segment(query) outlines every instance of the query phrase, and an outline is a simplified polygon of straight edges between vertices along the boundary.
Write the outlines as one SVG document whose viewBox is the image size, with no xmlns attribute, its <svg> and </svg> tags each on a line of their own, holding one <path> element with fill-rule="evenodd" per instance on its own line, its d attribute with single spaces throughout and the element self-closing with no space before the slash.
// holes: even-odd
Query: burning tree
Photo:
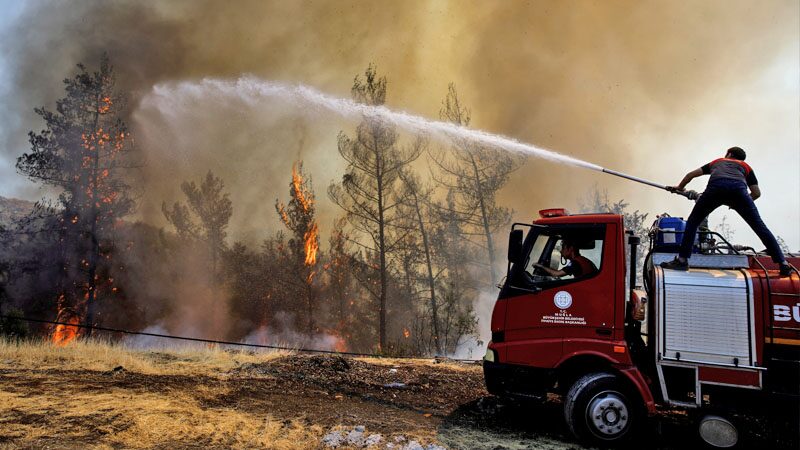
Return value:
<svg viewBox="0 0 800 450">
<path fill-rule="evenodd" d="M 376 117 L 364 117 L 356 130 L 356 137 L 352 138 L 341 132 L 338 137 L 338 149 L 348 166 L 341 182 L 329 186 L 328 193 L 331 200 L 345 210 L 349 224 L 366 238 L 359 244 L 377 257 L 377 269 L 379 277 L 379 292 L 372 291 L 372 286 L 365 286 L 378 302 L 378 344 L 380 349 L 386 349 L 386 326 L 387 296 L 389 281 L 389 257 L 402 239 L 390 235 L 393 227 L 400 219 L 397 206 L 403 202 L 398 186 L 400 171 L 419 156 L 422 146 L 421 140 L 404 149 L 397 144 L 398 136 L 394 127 Z M 378 77 L 375 67 L 370 66 L 365 72 L 365 78 L 356 77 L 351 92 L 355 101 L 373 106 L 383 105 L 386 98 L 387 81 L 385 77 Z"/>
<path fill-rule="evenodd" d="M 290 199 L 287 205 L 276 200 L 275 207 L 283 223 L 292 234 L 288 243 L 288 257 L 289 261 L 288 274 L 292 292 L 301 292 L 306 316 L 306 333 L 310 336 L 317 331 L 314 319 L 314 313 L 317 301 L 317 294 L 314 284 L 314 278 L 317 274 L 319 239 L 318 225 L 315 218 L 314 196 L 310 180 L 303 172 L 302 161 L 293 165 L 289 193 Z"/>
<path fill-rule="evenodd" d="M 380 285 L 379 260 L 376 253 L 363 247 L 354 237 L 358 233 L 350 226 L 346 214 L 336 221 L 329 237 L 329 245 L 324 292 L 328 308 L 332 313 L 331 317 L 336 318 L 336 322 L 331 324 L 335 329 L 335 333 L 346 339 L 349 348 L 370 353 L 376 349 L 376 338 L 378 334 L 380 317 L 377 306 L 380 293 Z"/>
<path fill-rule="evenodd" d="M 508 209 L 496 204 L 496 194 L 508 180 L 511 173 L 521 165 L 522 159 L 518 156 L 488 148 L 482 147 L 470 142 L 456 140 L 450 149 L 430 152 L 431 157 L 442 174 L 435 177 L 440 184 L 453 194 L 453 210 L 464 224 L 463 231 L 467 236 L 477 236 L 484 244 L 488 258 L 484 259 L 488 265 L 492 284 L 496 284 L 499 279 L 496 272 L 497 260 L 497 250 L 494 240 L 493 234 L 509 222 L 511 214 Z M 468 126 L 471 119 L 469 109 L 460 102 L 455 86 L 451 82 L 440 113 L 441 118 L 460 126 Z"/>
<path fill-rule="evenodd" d="M 55 231 L 59 244 L 58 255 L 51 255 L 59 268 L 55 289 L 57 300 L 57 317 L 59 321 L 77 324 L 82 321 L 93 325 L 95 319 L 96 303 L 100 295 L 110 294 L 113 288 L 102 262 L 111 258 L 113 242 L 109 239 L 117 220 L 130 212 L 134 206 L 129 194 L 130 189 L 123 177 L 124 171 L 131 168 L 129 157 L 134 149 L 132 137 L 121 117 L 124 111 L 124 99 L 115 89 L 115 77 L 107 56 L 102 56 L 99 71 L 90 73 L 82 64 L 78 64 L 79 73 L 73 78 L 64 80 L 66 96 L 56 102 L 56 111 L 39 108 L 34 110 L 45 122 L 46 128 L 38 133 L 29 132 L 31 151 L 18 158 L 16 165 L 18 171 L 35 181 L 59 190 Z M 77 328 L 58 325 L 53 336 L 55 343 L 66 343 L 77 335 Z"/>
</svg>

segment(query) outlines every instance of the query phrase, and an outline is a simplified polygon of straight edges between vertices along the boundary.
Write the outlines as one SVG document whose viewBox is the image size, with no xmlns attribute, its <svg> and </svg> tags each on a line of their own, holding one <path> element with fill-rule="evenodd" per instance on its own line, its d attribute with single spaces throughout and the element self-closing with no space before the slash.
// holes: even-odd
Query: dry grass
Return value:
<svg viewBox="0 0 800 450">
<path fill-rule="evenodd" d="M 231 448 L 307 449 L 318 447 L 323 431 L 321 427 L 305 425 L 297 421 L 278 421 L 269 416 L 267 411 L 259 415 L 222 407 L 208 408 L 201 401 L 226 392 L 224 383 L 200 386 L 190 393 L 177 389 L 160 392 L 137 392 L 122 388 L 77 390 L 68 385 L 58 385 L 47 372 L 54 371 L 74 371 L 107 372 L 121 365 L 129 372 L 152 375 L 201 375 L 223 380 L 230 370 L 245 364 L 261 363 L 288 354 L 284 352 L 245 352 L 225 350 L 215 347 L 188 347 L 158 351 L 133 349 L 103 341 L 75 341 L 62 348 L 43 341 L 18 342 L 0 341 L 0 368 L 26 383 L 38 383 L 37 388 L 25 388 L 0 390 L 0 448 L 41 447 L 54 445 L 59 448 L 177 448 L 190 443 L 204 447 Z"/>
<path fill-rule="evenodd" d="M 261 363 L 290 353 L 283 351 L 254 352 L 222 349 L 218 346 L 203 347 L 195 346 L 173 347 L 159 351 L 153 350 L 139 350 L 101 340 L 82 340 L 74 341 L 63 347 L 56 346 L 44 341 L 26 341 L 20 342 L 0 340 L 0 367 L 71 370 L 107 371 L 119 366 L 123 367 L 127 370 L 145 374 L 174 375 L 205 375 L 212 376 L 224 374 L 234 368 L 247 363 Z"/>
<path fill-rule="evenodd" d="M 131 395 L 129 391 L 118 390 L 79 392 L 52 389 L 40 394 L 27 393 L 23 395 L 0 391 L 0 407 L 8 421 L 0 418 L 0 430 L 5 439 L 13 441 L 15 447 L 39 447 L 47 443 L 55 444 L 60 448 L 76 448 L 89 445 L 95 448 L 128 448 L 181 447 L 190 442 L 205 447 L 238 448 L 305 449 L 318 448 L 323 429 L 316 426 L 306 426 L 296 421 L 285 424 L 266 415 L 260 417 L 230 409 L 217 408 L 211 409 L 204 408 L 192 397 L 178 392 L 158 394 L 142 393 Z"/>
<path fill-rule="evenodd" d="M 100 340 L 79 340 L 60 348 L 46 341 L 0 341 L 0 448 L 225 448 L 320 449 L 322 436 L 333 427 L 338 430 L 342 422 L 330 422 L 331 417 L 343 416 L 346 422 L 369 423 L 358 411 L 362 401 L 356 396 L 339 412 L 337 403 L 323 407 L 326 397 L 317 397 L 320 388 L 312 381 L 307 387 L 289 375 L 295 389 L 310 389 L 309 393 L 287 391 L 284 395 L 294 410 L 268 406 L 280 401 L 282 387 L 270 388 L 269 381 L 256 391 L 272 397 L 254 402 L 243 396 L 255 393 L 243 388 L 243 376 L 255 380 L 263 377 L 275 380 L 271 375 L 246 368 L 251 365 L 260 369 L 264 363 L 292 353 L 238 351 L 216 347 L 191 346 L 142 350 Z M 398 422 L 410 421 L 402 434 L 422 442 L 435 441 L 435 431 L 426 427 L 429 420 L 418 414 L 387 408 L 385 421 L 394 428 Z M 384 366 L 427 366 L 456 371 L 470 370 L 470 366 L 449 362 L 425 360 L 358 358 L 368 363 Z M 368 403 L 371 413 L 375 415 L 375 404 Z M 254 403 L 265 408 L 253 408 Z M 121 365 L 125 370 L 114 371 Z"/>
</svg>

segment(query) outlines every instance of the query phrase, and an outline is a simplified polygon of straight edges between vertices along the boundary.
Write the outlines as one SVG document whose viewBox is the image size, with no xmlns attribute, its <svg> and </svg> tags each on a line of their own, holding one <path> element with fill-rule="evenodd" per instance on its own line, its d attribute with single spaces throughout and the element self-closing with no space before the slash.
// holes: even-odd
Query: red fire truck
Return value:
<svg viewBox="0 0 800 450">
<path fill-rule="evenodd" d="M 541 210 L 541 218 L 530 224 L 514 224 L 510 233 L 508 272 L 491 317 L 492 336 L 483 363 L 488 392 L 500 396 L 544 398 L 549 391 L 562 394 L 565 420 L 578 439 L 609 445 L 632 437 L 656 411 L 657 406 L 689 408 L 698 414 L 700 436 L 712 446 L 725 447 L 736 445 L 740 432 L 726 412 L 769 401 L 776 408 L 800 411 L 800 273 L 780 278 L 776 265 L 763 255 L 736 247 L 710 232 L 700 233 L 688 272 L 663 269 L 658 264 L 673 258 L 681 238 L 680 227 L 664 227 L 668 220 L 660 217 L 651 231 L 651 246 L 643 266 L 642 289 L 637 289 L 637 247 L 641 239 L 625 231 L 622 216 L 610 214 L 568 215 L 563 209 Z M 559 254 L 562 241 L 569 240 L 594 267 L 579 276 L 552 277 L 541 266 L 557 271 L 569 263 Z M 798 268 L 800 257 L 790 254 L 789 263 Z"/>
</svg>

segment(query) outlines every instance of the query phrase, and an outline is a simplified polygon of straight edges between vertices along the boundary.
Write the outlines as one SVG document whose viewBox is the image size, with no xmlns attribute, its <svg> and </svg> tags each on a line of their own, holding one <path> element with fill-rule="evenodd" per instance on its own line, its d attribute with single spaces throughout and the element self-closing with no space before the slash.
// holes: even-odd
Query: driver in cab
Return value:
<svg viewBox="0 0 800 450">
<path fill-rule="evenodd" d="M 562 269 L 556 270 L 541 264 L 535 262 L 534 267 L 541 269 L 551 276 L 560 278 L 571 274 L 575 278 L 594 275 L 598 270 L 594 263 L 586 257 L 582 256 L 575 241 L 564 238 L 561 248 L 561 256 L 569 261 Z"/>
</svg>

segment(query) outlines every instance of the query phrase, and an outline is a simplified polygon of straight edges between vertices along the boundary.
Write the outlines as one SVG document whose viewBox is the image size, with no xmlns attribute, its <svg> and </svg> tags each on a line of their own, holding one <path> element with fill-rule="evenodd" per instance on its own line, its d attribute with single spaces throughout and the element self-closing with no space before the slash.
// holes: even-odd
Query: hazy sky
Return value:
<svg viewBox="0 0 800 450">
<path fill-rule="evenodd" d="M 234 199 L 233 234 L 256 239 L 279 227 L 274 201 L 286 198 L 292 161 L 301 157 L 314 181 L 324 233 L 337 211 L 325 197 L 326 185 L 342 175 L 343 165 L 336 151 L 336 132 L 352 132 L 354 125 L 334 118 L 311 121 L 265 105 L 254 107 L 208 99 L 187 115 L 168 120 L 138 108 L 138 101 L 158 83 L 206 77 L 235 78 L 244 73 L 290 83 L 306 83 L 331 94 L 348 97 L 352 79 L 373 62 L 389 79 L 388 106 L 436 119 L 449 82 L 454 82 L 473 115 L 472 126 L 530 142 L 664 184 L 676 184 L 685 173 L 721 155 L 732 145 L 744 147 L 760 181 L 763 197 L 757 203 L 767 224 L 794 249 L 800 249 L 800 5 L 797 1 L 689 1 L 377 2 L 193 1 L 149 2 L 127 1 L 16 2 L 0 2 L 0 195 L 35 200 L 45 194 L 13 170 L 14 160 L 28 149 L 26 131 L 43 127 L 31 109 L 52 104 L 64 92 L 60 80 L 72 75 L 78 61 L 95 68 L 98 55 L 107 50 L 117 69 L 120 86 L 130 93 L 131 124 L 149 166 L 141 176 L 146 191 L 138 216 L 161 225 L 160 202 L 178 200 L 180 180 L 199 177 L 210 169 L 224 177 Z M 514 176 L 501 194 L 501 203 L 514 209 L 516 221 L 529 221 L 541 208 L 563 206 L 573 209 L 595 184 L 608 191 L 611 200 L 624 198 L 634 209 L 686 217 L 692 204 L 675 195 L 608 176 L 531 159 Z M 736 214 L 724 209 L 712 215 L 712 225 L 727 215 L 739 242 L 762 247 Z M 702 191 L 705 179 L 689 186 Z"/>
</svg>

